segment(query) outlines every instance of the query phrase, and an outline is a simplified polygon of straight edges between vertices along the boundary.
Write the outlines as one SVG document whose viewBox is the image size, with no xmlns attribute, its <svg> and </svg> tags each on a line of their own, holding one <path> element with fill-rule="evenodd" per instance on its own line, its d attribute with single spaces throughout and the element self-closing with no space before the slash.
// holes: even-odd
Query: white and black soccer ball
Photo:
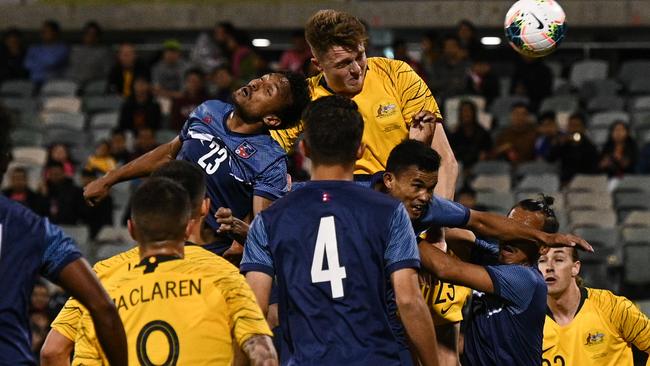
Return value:
<svg viewBox="0 0 650 366">
<path fill-rule="evenodd" d="M 518 52 L 529 57 L 540 57 L 545 56 L 553 52 L 564 38 L 566 32 L 565 13 L 557 1 L 551 0 L 520 0 L 513 4 L 507 13 L 504 24 L 505 34 L 511 46 Z"/>
</svg>

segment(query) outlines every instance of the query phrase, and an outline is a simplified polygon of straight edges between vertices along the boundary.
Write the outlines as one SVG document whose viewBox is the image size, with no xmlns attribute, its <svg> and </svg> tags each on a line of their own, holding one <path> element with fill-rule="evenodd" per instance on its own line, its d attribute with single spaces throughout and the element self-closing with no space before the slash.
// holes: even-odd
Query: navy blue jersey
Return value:
<svg viewBox="0 0 650 366">
<path fill-rule="evenodd" d="M 0 365 L 34 365 L 35 361 L 31 351 L 31 335 L 28 318 L 28 309 L 34 283 L 40 274 L 55 282 L 62 268 L 82 256 L 73 241 L 47 219 L 38 216 L 20 204 L 0 195 Z"/>
<path fill-rule="evenodd" d="M 539 366 L 542 361 L 541 355 L 546 305 L 547 288 L 542 275 L 537 268 L 521 265 L 495 265 L 485 267 L 492 280 L 494 287 L 494 294 L 487 294 L 475 291 L 473 293 L 471 309 L 465 333 L 465 344 L 462 364 L 470 365 L 508 365 Z"/>
<path fill-rule="evenodd" d="M 280 324 L 289 355 L 283 355 L 282 365 L 411 365 L 409 352 L 394 329 L 394 312 L 390 308 L 390 274 L 398 269 L 419 268 L 419 256 L 415 238 L 406 211 L 401 203 L 386 195 L 360 186 L 352 182 L 332 181 L 313 181 L 282 199 L 256 217 L 251 226 L 240 267 L 242 272 L 257 271 L 276 276 L 279 293 Z"/>
<path fill-rule="evenodd" d="M 210 213 L 206 220 L 209 226 L 216 230 L 219 225 L 213 217 L 219 207 L 226 207 L 231 209 L 234 216 L 242 220 L 251 212 L 253 196 L 259 196 L 274 200 L 284 195 L 287 191 L 287 173 L 285 152 L 280 146 L 268 133 L 252 134 L 241 134 L 229 130 L 225 123 L 235 108 L 231 105 L 217 100 L 211 100 L 202 104 L 193 111 L 180 132 L 179 137 L 182 143 L 182 147 L 178 154 L 177 159 L 189 161 L 199 165 L 206 172 L 207 193 L 211 201 Z M 232 241 L 223 239 L 225 245 Z"/>
</svg>

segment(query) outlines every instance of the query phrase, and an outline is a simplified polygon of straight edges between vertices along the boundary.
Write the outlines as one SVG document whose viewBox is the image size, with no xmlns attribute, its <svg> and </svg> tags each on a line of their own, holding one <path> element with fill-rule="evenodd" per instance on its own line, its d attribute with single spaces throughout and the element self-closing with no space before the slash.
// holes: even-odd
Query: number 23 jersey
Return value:
<svg viewBox="0 0 650 366">
<path fill-rule="evenodd" d="M 260 196 L 273 201 L 287 193 L 287 172 L 285 152 L 280 146 L 268 133 L 252 134 L 241 134 L 230 130 L 225 123 L 234 110 L 234 106 L 217 100 L 211 100 L 202 104 L 193 111 L 178 136 L 183 144 L 176 159 L 189 161 L 199 165 L 206 173 L 207 193 L 211 200 L 210 214 L 207 218 L 208 224 L 216 230 L 219 226 L 214 218 L 214 214 L 219 207 L 229 207 L 235 217 L 242 219 L 251 211 L 253 196 Z"/>
</svg>

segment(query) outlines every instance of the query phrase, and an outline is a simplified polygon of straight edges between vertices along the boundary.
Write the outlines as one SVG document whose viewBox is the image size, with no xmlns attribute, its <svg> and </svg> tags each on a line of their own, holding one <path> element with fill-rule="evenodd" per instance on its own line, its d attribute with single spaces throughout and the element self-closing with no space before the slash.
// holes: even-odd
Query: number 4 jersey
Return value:
<svg viewBox="0 0 650 366">
<path fill-rule="evenodd" d="M 280 324 L 289 355 L 282 360 L 282 365 L 411 365 L 410 356 L 395 325 L 395 317 L 391 302 L 390 274 L 398 270 L 408 268 L 419 268 L 420 262 L 415 237 L 406 211 L 400 202 L 386 195 L 347 181 L 311 181 L 299 190 L 291 193 L 255 217 L 252 223 L 240 268 L 243 272 L 263 272 L 278 279 Z"/>
<path fill-rule="evenodd" d="M 178 154 L 177 159 L 189 161 L 199 165 L 206 172 L 207 193 L 211 201 L 210 213 L 207 218 L 207 222 L 215 231 L 219 226 L 214 217 L 216 210 L 220 207 L 226 207 L 231 209 L 235 217 L 242 219 L 248 215 L 252 208 L 252 196 L 259 196 L 274 200 L 284 195 L 287 191 L 287 179 L 286 156 L 279 144 L 272 139 L 268 133 L 252 134 L 242 134 L 230 131 L 226 124 L 228 118 L 233 112 L 234 106 L 217 100 L 211 100 L 202 104 L 193 111 L 180 132 L 179 137 L 182 143 L 182 147 Z M 232 240 L 224 240 L 223 244 L 229 247 Z"/>
</svg>

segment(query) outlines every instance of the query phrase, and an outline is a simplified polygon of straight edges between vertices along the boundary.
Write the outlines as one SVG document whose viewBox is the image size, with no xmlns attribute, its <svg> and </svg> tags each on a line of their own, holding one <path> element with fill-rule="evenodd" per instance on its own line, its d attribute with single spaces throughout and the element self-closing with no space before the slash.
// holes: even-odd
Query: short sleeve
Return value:
<svg viewBox="0 0 650 366">
<path fill-rule="evenodd" d="M 423 110 L 433 112 L 439 121 L 442 121 L 442 116 L 436 101 L 427 85 L 422 79 L 407 63 L 400 61 L 392 61 L 394 72 L 396 76 L 396 85 L 398 89 L 398 96 L 401 98 L 400 103 L 404 120 L 409 123 L 415 114 Z"/>
<path fill-rule="evenodd" d="M 611 324 L 621 337 L 628 343 L 633 344 L 640 350 L 647 353 L 650 352 L 650 321 L 646 315 L 633 303 L 628 299 L 622 296 L 617 296 L 606 290 L 599 290 L 589 289 L 589 298 L 597 304 L 603 314 L 606 314 Z"/>
<path fill-rule="evenodd" d="M 534 277 L 533 268 L 529 268 L 519 265 L 498 265 L 494 266 L 487 266 L 485 267 L 492 280 L 494 288 L 494 293 L 498 296 L 510 302 L 517 309 L 521 312 L 528 308 L 528 306 L 534 294 L 536 281 Z"/>
<path fill-rule="evenodd" d="M 69 298 L 57 316 L 51 324 L 51 327 L 59 333 L 71 341 L 75 340 L 77 335 L 79 324 L 81 320 L 83 312 L 83 307 L 78 301 L 72 298 Z"/>
<path fill-rule="evenodd" d="M 82 255 L 71 238 L 64 234 L 60 228 L 50 223 L 47 218 L 43 220 L 45 227 L 45 244 L 46 248 L 43 256 L 41 272 L 45 277 L 55 282 L 61 270 L 67 265 L 73 261 L 79 259 Z"/>
<path fill-rule="evenodd" d="M 498 262 L 499 249 L 498 245 L 482 239 L 477 238 L 471 252 L 471 262 L 475 264 L 484 265 L 496 265 Z"/>
<path fill-rule="evenodd" d="M 420 268 L 420 258 L 416 238 L 409 219 L 408 215 L 404 206 L 400 203 L 394 212 L 390 223 L 388 239 L 388 243 L 384 254 L 385 264 L 388 274 L 404 268 Z"/>
<path fill-rule="evenodd" d="M 275 273 L 273 262 L 268 243 L 268 238 L 261 214 L 259 214 L 254 219 L 249 230 L 240 267 L 240 271 L 244 273 L 253 271 L 265 273 L 273 277 Z"/>
<path fill-rule="evenodd" d="M 254 181 L 254 195 L 263 197 L 271 200 L 275 200 L 285 195 L 288 191 L 287 165 L 286 161 L 286 157 L 283 156 L 282 158 L 278 159 L 261 173 Z"/>
<path fill-rule="evenodd" d="M 227 273 L 221 273 L 215 278 L 213 282 L 215 286 L 221 293 L 226 303 L 230 322 L 233 326 L 232 332 L 240 348 L 251 337 L 257 335 L 273 335 L 263 314 L 257 303 L 255 296 L 244 277 L 239 274 L 233 265 L 232 270 Z"/>
<path fill-rule="evenodd" d="M 470 210 L 459 203 L 439 197 L 434 196 L 429 203 L 426 214 L 427 222 L 428 226 L 449 227 L 455 228 L 463 227 L 468 223 L 470 216 Z"/>
</svg>

